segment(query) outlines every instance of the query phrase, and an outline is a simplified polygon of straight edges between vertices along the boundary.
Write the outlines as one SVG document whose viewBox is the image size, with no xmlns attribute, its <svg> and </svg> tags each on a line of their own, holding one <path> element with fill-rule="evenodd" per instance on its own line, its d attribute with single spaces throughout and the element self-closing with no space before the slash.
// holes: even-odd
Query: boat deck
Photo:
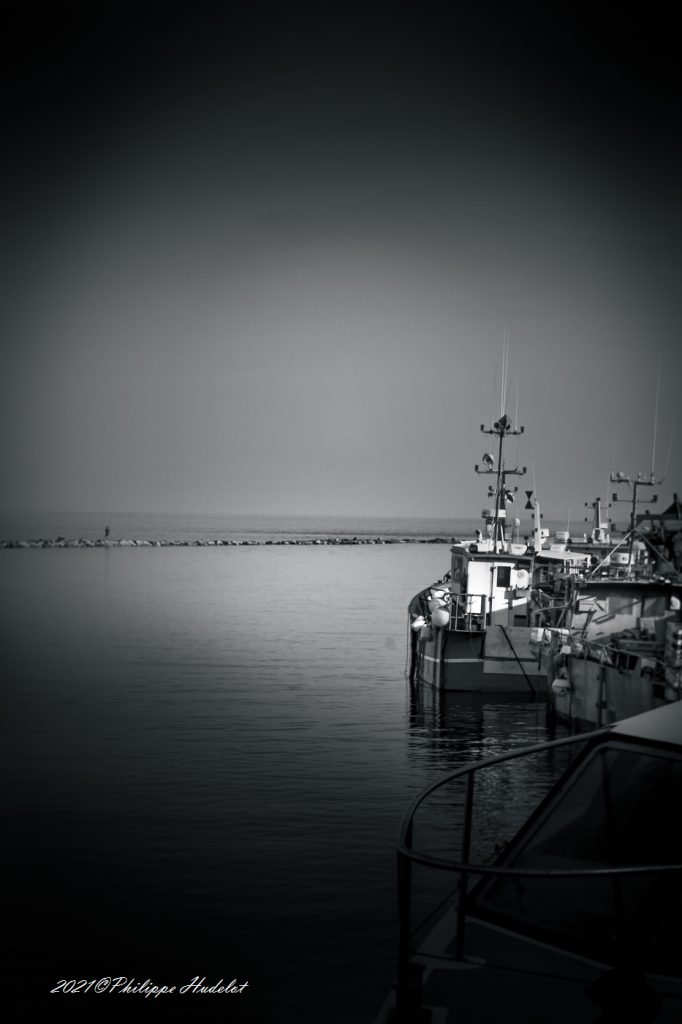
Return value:
<svg viewBox="0 0 682 1024">
<path fill-rule="evenodd" d="M 599 1024 L 618 1019 L 633 1024 L 654 1021 L 658 1024 L 678 1024 L 682 1016 L 682 983 L 677 979 L 619 973 L 606 966 L 518 936 L 486 923 L 470 921 L 467 927 L 466 959 L 455 962 L 449 937 L 455 933 L 455 911 L 443 917 L 438 927 L 430 934 L 427 947 L 413 957 L 413 964 L 423 966 L 421 1012 L 404 1019 L 412 1024 L 498 1024 L 502 1021 L 518 1024 Z M 395 1009 L 395 1000 L 392 992 L 375 1024 L 404 1024 Z"/>
</svg>

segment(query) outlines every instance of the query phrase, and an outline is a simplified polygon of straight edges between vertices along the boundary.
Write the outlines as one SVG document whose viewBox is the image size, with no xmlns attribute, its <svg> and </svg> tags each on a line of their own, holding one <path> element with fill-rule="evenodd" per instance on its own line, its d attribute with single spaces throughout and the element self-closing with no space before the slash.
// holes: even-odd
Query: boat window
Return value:
<svg viewBox="0 0 682 1024">
<path fill-rule="evenodd" d="M 666 614 L 668 601 L 667 595 L 663 594 L 650 596 L 645 594 L 642 601 L 641 615 L 644 617 L 662 617 Z"/>
<path fill-rule="evenodd" d="M 581 598 L 576 602 L 575 609 L 576 614 L 586 614 L 590 612 L 595 613 L 604 611 L 605 605 L 599 601 L 596 597 L 589 596 Z"/>
<path fill-rule="evenodd" d="M 456 578 L 461 579 L 465 572 L 466 562 L 466 558 L 461 555 L 453 555 L 452 560 L 451 571 L 453 580 Z"/>
<path fill-rule="evenodd" d="M 453 555 L 451 566 L 451 589 L 453 593 L 463 593 L 465 590 L 467 559 L 462 555 Z"/>
<path fill-rule="evenodd" d="M 632 671 L 637 667 L 638 659 L 638 655 L 629 653 L 626 651 L 615 651 L 614 653 L 615 667 L 620 671 Z"/>
<path fill-rule="evenodd" d="M 507 588 L 511 587 L 511 566 L 497 566 L 497 586 Z"/>
<path fill-rule="evenodd" d="M 682 761 L 677 757 L 614 745 L 599 749 L 568 781 L 553 804 L 512 845 L 502 862 L 511 866 L 556 869 L 682 863 L 682 817 L 677 809 L 682 788 Z M 474 897 L 476 909 L 500 922 L 603 961 L 612 962 L 622 956 L 640 958 L 651 972 L 681 976 L 682 960 L 672 952 L 682 928 L 682 873 L 671 874 L 563 879 L 515 878 L 482 883 Z"/>
</svg>

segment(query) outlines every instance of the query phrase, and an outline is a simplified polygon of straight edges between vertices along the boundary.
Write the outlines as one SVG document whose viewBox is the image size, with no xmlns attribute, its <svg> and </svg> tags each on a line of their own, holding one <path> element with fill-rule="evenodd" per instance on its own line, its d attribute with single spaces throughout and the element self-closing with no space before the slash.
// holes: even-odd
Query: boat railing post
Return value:
<svg viewBox="0 0 682 1024">
<path fill-rule="evenodd" d="M 598 670 L 598 682 L 597 721 L 597 728 L 601 728 L 603 724 L 603 712 L 607 705 L 605 698 L 606 678 L 606 667 L 603 660 L 602 660 Z"/>
<path fill-rule="evenodd" d="M 412 864 L 411 859 L 398 852 L 398 887 L 399 921 L 398 982 L 397 986 L 395 1019 L 400 1022 L 414 1020 L 414 1012 L 419 1010 L 421 1001 L 421 969 L 415 974 L 410 963 L 410 951 Z M 412 850 L 413 822 L 410 820 L 405 836 L 405 845 Z"/>
<path fill-rule="evenodd" d="M 442 685 L 444 645 L 444 631 L 440 628 L 436 629 L 435 646 L 434 678 L 433 685 L 435 689 L 440 689 Z"/>
<path fill-rule="evenodd" d="M 462 960 L 464 956 L 466 913 L 466 903 L 468 879 L 468 873 L 462 869 L 460 876 L 455 943 L 455 960 Z M 471 834 L 474 790 L 474 772 L 470 771 L 467 775 L 461 858 L 464 865 L 470 861 Z"/>
</svg>

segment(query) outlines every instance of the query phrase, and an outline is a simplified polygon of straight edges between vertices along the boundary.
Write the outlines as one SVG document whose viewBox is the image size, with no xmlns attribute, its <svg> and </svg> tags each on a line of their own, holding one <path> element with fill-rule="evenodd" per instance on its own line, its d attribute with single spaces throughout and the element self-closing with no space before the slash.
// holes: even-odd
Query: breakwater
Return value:
<svg viewBox="0 0 682 1024">
<path fill-rule="evenodd" d="M 404 537 L 366 537 L 320 537 L 300 539 L 248 539 L 244 540 L 228 539 L 195 539 L 191 540 L 161 539 L 152 540 L 142 539 L 68 539 L 60 536 L 54 539 L 18 540 L 0 540 L 0 548 L 8 549 L 25 548 L 100 548 L 135 547 L 185 547 L 202 546 L 206 547 L 229 546 L 327 546 L 393 544 L 450 544 L 455 542 L 455 538 L 438 537 L 426 538 Z"/>
</svg>

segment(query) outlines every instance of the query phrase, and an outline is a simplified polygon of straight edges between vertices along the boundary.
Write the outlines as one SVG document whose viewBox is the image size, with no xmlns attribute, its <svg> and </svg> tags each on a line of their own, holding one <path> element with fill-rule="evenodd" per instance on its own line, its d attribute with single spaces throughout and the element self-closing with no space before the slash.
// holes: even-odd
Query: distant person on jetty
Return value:
<svg viewBox="0 0 682 1024">
<path fill-rule="evenodd" d="M 105 535 L 105 539 L 109 537 L 110 532 L 110 528 L 108 524 L 107 526 L 106 524 L 104 534 Z"/>
</svg>

